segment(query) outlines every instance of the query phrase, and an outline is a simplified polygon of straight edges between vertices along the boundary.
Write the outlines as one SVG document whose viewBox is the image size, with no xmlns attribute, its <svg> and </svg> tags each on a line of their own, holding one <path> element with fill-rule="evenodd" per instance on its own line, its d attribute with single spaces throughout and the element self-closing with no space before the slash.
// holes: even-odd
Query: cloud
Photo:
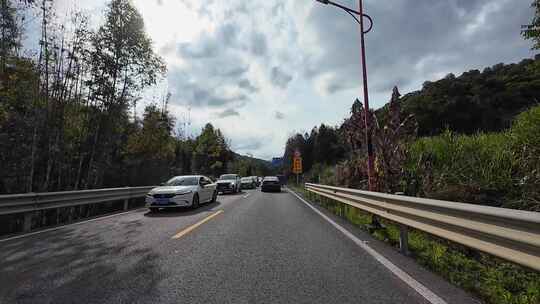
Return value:
<svg viewBox="0 0 540 304">
<path fill-rule="evenodd" d="M 233 116 L 237 116 L 241 115 L 235 110 L 230 108 L 220 112 L 217 116 L 220 118 L 224 118 Z"/>
<path fill-rule="evenodd" d="M 169 89 L 173 94 L 172 102 L 188 104 L 196 108 L 203 108 L 207 107 L 218 108 L 243 107 L 249 100 L 249 94 L 256 92 L 256 88 L 246 81 L 250 68 L 250 63 L 243 59 L 241 48 L 237 44 L 238 25 L 231 23 L 226 23 L 213 32 L 204 32 L 196 41 L 189 43 L 179 43 L 177 47 L 177 56 L 184 61 L 182 65 L 169 67 L 168 83 Z"/>
<path fill-rule="evenodd" d="M 285 114 L 281 112 L 277 111 L 275 111 L 274 116 L 277 120 L 283 120 L 285 118 Z"/>
<path fill-rule="evenodd" d="M 267 47 L 266 36 L 263 34 L 259 32 L 254 32 L 253 34 L 252 32 L 251 43 L 251 50 L 255 55 L 260 56 L 265 56 L 267 52 Z"/>
<path fill-rule="evenodd" d="M 292 76 L 284 72 L 278 67 L 273 67 L 271 71 L 271 80 L 274 85 L 284 89 L 288 86 L 289 82 L 292 80 Z"/>
<path fill-rule="evenodd" d="M 195 108 L 204 108 L 208 107 L 213 108 L 227 106 L 243 106 L 249 101 L 248 96 L 240 91 L 235 83 L 225 84 L 221 86 L 212 86 L 211 83 L 216 80 L 212 80 L 210 75 L 206 81 L 199 81 L 200 78 L 194 75 L 190 75 L 181 69 L 171 69 L 168 76 L 169 88 L 172 94 L 172 103 L 187 104 Z M 212 76 L 219 80 L 221 76 L 214 75 Z M 230 71 L 229 73 L 238 73 L 238 71 Z M 231 76 L 224 76 L 226 79 Z"/>
<path fill-rule="evenodd" d="M 530 19 L 531 10 L 526 3 L 517 7 L 514 0 L 485 0 L 427 1 L 395 0 L 391 3 L 372 1 L 366 3 L 366 11 L 374 20 L 373 30 L 366 35 L 367 57 L 370 86 L 377 92 L 388 92 L 396 84 L 405 87 L 411 87 L 450 71 L 464 71 L 471 68 L 491 65 L 500 61 L 507 62 L 530 55 L 527 45 L 519 35 L 519 27 Z M 307 25 L 312 31 L 306 49 L 309 55 L 305 57 L 305 67 L 303 73 L 308 78 L 316 78 L 331 73 L 339 76 L 334 78 L 326 78 L 322 86 L 330 94 L 349 89 L 360 87 L 361 77 L 359 38 L 356 25 L 352 19 L 342 12 L 326 6 L 316 5 L 309 12 L 306 18 Z M 356 1 L 342 1 L 344 5 L 356 7 Z M 428 64 L 422 64 L 427 58 L 438 58 Z"/>
<path fill-rule="evenodd" d="M 239 80 L 238 85 L 239 87 L 246 90 L 246 91 L 251 93 L 259 91 L 259 89 L 252 84 L 249 79 L 244 79 L 240 81 Z"/>
<path fill-rule="evenodd" d="M 242 142 L 235 145 L 233 145 L 233 148 L 238 151 L 243 151 L 245 154 L 245 152 L 254 151 L 259 149 L 263 146 L 263 142 L 259 139 L 249 138 L 247 139 L 246 139 Z"/>
<path fill-rule="evenodd" d="M 173 54 L 175 52 L 176 46 L 174 43 L 170 42 L 168 42 L 159 49 L 159 54 L 163 56 L 165 56 Z"/>
</svg>

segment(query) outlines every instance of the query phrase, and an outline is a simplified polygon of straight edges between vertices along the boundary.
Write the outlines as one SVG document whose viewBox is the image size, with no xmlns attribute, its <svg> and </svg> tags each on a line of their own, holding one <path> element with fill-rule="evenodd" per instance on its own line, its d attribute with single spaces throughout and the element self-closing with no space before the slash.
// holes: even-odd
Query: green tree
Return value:
<svg viewBox="0 0 540 304">
<path fill-rule="evenodd" d="M 327 126 L 323 124 L 321 124 L 314 142 L 313 152 L 315 162 L 323 164 L 335 164 L 339 160 L 344 157 L 344 149 L 339 137 L 339 133 L 336 128 Z"/>
<path fill-rule="evenodd" d="M 0 75 L 3 75 L 9 58 L 14 55 L 16 51 L 20 46 L 20 35 L 19 26 L 16 19 L 16 9 L 12 7 L 11 1 L 7 0 L 0 0 Z"/>
<path fill-rule="evenodd" d="M 189 139 L 176 138 L 175 147 L 175 160 L 173 166 L 173 173 L 176 175 L 184 175 L 192 173 L 192 164 L 193 154 L 195 147 L 195 140 Z"/>
<path fill-rule="evenodd" d="M 540 0 L 534 0 L 531 6 L 534 9 L 535 13 L 532 20 L 530 24 L 524 25 L 523 24 L 521 34 L 525 39 L 529 39 L 533 41 L 533 49 L 540 50 Z"/>
<path fill-rule="evenodd" d="M 534 105 L 540 100 L 540 69 L 536 68 L 540 62 L 540 56 L 534 59 L 525 59 L 515 64 L 498 64 L 485 69 L 481 72 L 477 70 L 468 71 L 457 77 L 448 77 L 432 82 L 426 82 L 421 90 L 410 93 L 402 97 L 402 108 L 403 114 L 413 114 L 419 123 L 419 136 L 432 136 L 441 134 L 448 129 L 457 133 L 472 134 L 479 132 L 501 131 L 510 127 L 515 116 L 521 112 Z M 377 110 L 377 117 L 381 118 L 381 125 L 387 124 L 389 110 L 387 106 Z"/>
<path fill-rule="evenodd" d="M 112 162 L 116 155 L 113 153 L 120 150 L 114 148 L 120 139 L 121 133 L 116 131 L 123 128 L 118 117 L 124 116 L 129 106 L 136 97 L 136 94 L 146 87 L 155 84 L 158 78 L 165 73 L 166 69 L 161 58 L 154 53 L 151 40 L 145 32 L 143 19 L 130 0 L 112 0 L 106 11 L 105 23 L 100 27 L 92 39 L 93 48 L 88 57 L 90 69 L 90 98 L 94 100 L 98 113 L 93 119 L 94 128 L 93 133 L 92 148 L 89 158 L 87 181 L 93 180 L 92 175 L 100 175 Z M 99 143 L 102 149 L 96 149 Z"/>
<path fill-rule="evenodd" d="M 176 120 L 165 110 L 159 109 L 156 104 L 152 104 L 146 107 L 143 115 L 142 126 L 141 130 L 129 137 L 127 149 L 128 153 L 144 159 L 145 161 L 149 161 L 159 159 L 170 159 L 174 157 L 175 149 L 175 140 L 172 135 L 172 130 Z"/>
<path fill-rule="evenodd" d="M 159 109 L 156 104 L 151 104 L 145 108 L 142 121 L 141 126 L 136 128 L 132 134 L 128 137 L 126 149 L 126 157 L 125 162 L 122 162 L 122 166 L 128 166 L 132 169 L 127 174 L 131 184 L 149 184 L 167 179 L 174 172 L 170 172 L 170 164 L 172 164 L 175 158 L 176 140 L 172 135 L 172 131 L 176 120 L 170 115 L 166 109 Z"/>
<path fill-rule="evenodd" d="M 230 158 L 230 152 L 225 138 L 219 129 L 215 129 L 212 124 L 208 123 L 202 130 L 201 134 L 195 139 L 195 146 L 193 154 L 193 163 L 192 168 L 195 173 L 206 174 L 216 176 L 223 174 L 225 171 Z"/>
<path fill-rule="evenodd" d="M 157 79 L 167 71 L 162 59 L 153 51 L 151 40 L 145 32 L 143 19 L 130 0 L 112 0 L 107 9 L 105 22 L 98 30 L 92 40 L 94 49 L 91 55 L 92 65 L 92 76 L 95 92 L 94 96 L 101 99 L 105 107 L 109 108 L 115 104 L 125 105 L 134 92 L 156 83 Z"/>
</svg>

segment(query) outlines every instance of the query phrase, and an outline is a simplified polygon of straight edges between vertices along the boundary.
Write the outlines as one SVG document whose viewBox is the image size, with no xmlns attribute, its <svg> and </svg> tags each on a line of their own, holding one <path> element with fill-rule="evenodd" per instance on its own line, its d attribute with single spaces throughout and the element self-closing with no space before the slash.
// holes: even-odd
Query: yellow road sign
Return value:
<svg viewBox="0 0 540 304">
<path fill-rule="evenodd" d="M 302 172 L 302 158 L 300 157 L 295 157 L 293 160 L 293 173 L 297 174 L 301 174 Z"/>
</svg>

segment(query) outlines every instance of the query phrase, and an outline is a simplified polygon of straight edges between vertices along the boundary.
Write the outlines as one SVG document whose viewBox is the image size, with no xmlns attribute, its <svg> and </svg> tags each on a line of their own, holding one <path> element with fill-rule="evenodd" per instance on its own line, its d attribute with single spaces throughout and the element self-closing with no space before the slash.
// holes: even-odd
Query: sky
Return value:
<svg viewBox="0 0 540 304">
<path fill-rule="evenodd" d="M 145 92 L 145 96 L 163 96 L 166 91 L 172 92 L 169 109 L 180 121 L 191 120 L 186 134 L 196 136 L 207 122 L 221 129 L 236 152 L 266 159 L 282 155 L 287 138 L 295 132 L 305 132 L 319 124 L 338 125 L 348 114 L 353 100 L 362 95 L 359 28 L 353 19 L 344 12 L 312 0 L 132 0 L 145 20 L 146 30 L 153 41 L 155 49 L 167 62 L 168 74 L 160 85 Z M 364 9 L 374 20 L 373 29 L 366 37 L 370 98 L 371 107 L 382 107 L 390 98 L 392 87 L 397 85 L 402 94 L 420 89 L 425 81 L 439 79 L 450 73 L 457 75 L 472 69 L 481 69 L 501 62 L 510 63 L 534 56 L 530 43 L 520 37 L 520 26 L 529 22 L 533 14 L 529 0 L 364 0 Z M 93 22 L 98 23 L 107 0 L 78 0 L 76 5 L 93 15 Z M 356 9 L 359 2 L 350 0 L 335 1 Z M 73 7 L 73 0 L 59 0 L 62 7 Z"/>
</svg>

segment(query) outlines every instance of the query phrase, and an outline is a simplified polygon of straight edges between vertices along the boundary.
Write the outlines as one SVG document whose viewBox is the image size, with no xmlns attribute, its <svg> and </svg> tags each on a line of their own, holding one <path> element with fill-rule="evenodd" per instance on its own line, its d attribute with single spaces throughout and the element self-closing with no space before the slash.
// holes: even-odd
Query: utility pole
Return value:
<svg viewBox="0 0 540 304">
<path fill-rule="evenodd" d="M 374 153 L 372 143 L 371 118 L 369 104 L 368 82 L 367 73 L 367 68 L 365 50 L 365 41 L 364 37 L 366 33 L 364 29 L 364 18 L 361 17 L 359 20 L 360 25 L 361 47 L 362 75 L 363 73 L 363 88 L 365 113 L 364 118 L 366 138 L 368 157 L 368 187 L 369 191 L 375 191 L 374 170 Z M 363 17 L 363 5 L 362 0 L 359 0 L 359 15 Z"/>
<path fill-rule="evenodd" d="M 360 26 L 360 38 L 362 70 L 363 82 L 364 107 L 365 111 L 364 119 L 365 129 L 365 138 L 367 146 L 367 151 L 368 157 L 367 161 L 368 179 L 368 187 L 369 191 L 374 191 L 376 190 L 374 166 L 374 161 L 375 157 L 372 143 L 371 118 L 369 104 L 369 97 L 368 86 L 367 69 L 365 49 L 365 42 L 364 35 L 371 31 L 373 25 L 373 21 L 371 17 L 363 13 L 363 1 L 359 0 L 359 12 L 329 0 L 315 0 L 326 5 L 331 5 L 339 8 L 343 10 L 353 17 Z M 364 18 L 368 19 L 369 23 L 369 27 L 366 30 L 364 23 Z M 359 19 L 355 16 L 361 17 Z"/>
</svg>

